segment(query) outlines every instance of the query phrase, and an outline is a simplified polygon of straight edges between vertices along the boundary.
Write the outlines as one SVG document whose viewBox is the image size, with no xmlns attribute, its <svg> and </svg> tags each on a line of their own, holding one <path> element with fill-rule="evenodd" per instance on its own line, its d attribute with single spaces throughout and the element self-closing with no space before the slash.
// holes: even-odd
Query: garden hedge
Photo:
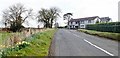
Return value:
<svg viewBox="0 0 120 58">
<path fill-rule="evenodd" d="M 111 32 L 120 33 L 120 22 L 111 22 L 109 23 L 104 23 L 92 24 L 86 25 L 86 29 L 91 30 L 99 31 L 106 32 Z"/>
</svg>

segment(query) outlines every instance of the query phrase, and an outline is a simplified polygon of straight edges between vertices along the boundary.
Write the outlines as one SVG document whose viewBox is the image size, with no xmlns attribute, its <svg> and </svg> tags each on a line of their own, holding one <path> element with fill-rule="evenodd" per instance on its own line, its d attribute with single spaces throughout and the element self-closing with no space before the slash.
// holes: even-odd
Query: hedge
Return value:
<svg viewBox="0 0 120 58">
<path fill-rule="evenodd" d="M 120 22 L 111 22 L 109 23 L 104 23 L 92 24 L 86 25 L 86 29 L 91 30 L 99 31 L 106 32 L 111 32 L 120 33 Z"/>
</svg>

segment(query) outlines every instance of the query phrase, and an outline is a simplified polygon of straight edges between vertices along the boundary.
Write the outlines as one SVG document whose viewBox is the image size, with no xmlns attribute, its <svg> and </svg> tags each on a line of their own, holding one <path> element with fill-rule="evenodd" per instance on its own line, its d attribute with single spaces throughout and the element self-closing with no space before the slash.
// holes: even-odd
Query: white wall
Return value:
<svg viewBox="0 0 120 58">
<path fill-rule="evenodd" d="M 94 21 L 94 24 L 96 24 L 96 22 L 98 19 L 100 23 L 100 19 L 98 18 L 97 17 Z"/>
<path fill-rule="evenodd" d="M 91 20 L 91 23 L 88 23 L 88 20 L 84 20 L 84 23 L 79 22 L 80 23 L 80 25 L 78 23 L 76 24 L 76 22 L 72 22 L 72 25 L 71 22 L 69 22 L 69 25 L 72 26 L 71 28 L 75 28 L 75 26 L 81 27 L 80 28 L 85 28 L 87 24 L 96 24 L 96 22 L 98 20 L 100 21 L 100 19 L 99 18 L 96 18 L 97 19 Z M 74 25 L 74 27 L 73 26 Z"/>
<path fill-rule="evenodd" d="M 93 20 L 91 20 L 91 23 L 88 23 L 88 20 L 85 20 L 83 24 L 82 22 L 82 25 L 80 21 L 80 25 L 79 27 L 81 28 L 85 28 L 87 24 L 94 24 L 96 22 Z"/>
<path fill-rule="evenodd" d="M 76 22 L 72 22 L 72 25 L 71 22 L 69 22 L 69 26 L 70 25 L 78 26 L 78 22 L 76 25 Z"/>
</svg>

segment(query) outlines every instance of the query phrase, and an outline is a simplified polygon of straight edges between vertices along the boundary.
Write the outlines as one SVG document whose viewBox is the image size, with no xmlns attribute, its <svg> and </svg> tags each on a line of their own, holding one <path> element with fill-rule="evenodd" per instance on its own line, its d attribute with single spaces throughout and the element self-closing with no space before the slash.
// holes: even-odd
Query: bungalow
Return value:
<svg viewBox="0 0 120 58">
<path fill-rule="evenodd" d="M 100 22 L 100 23 L 104 22 L 108 22 L 112 19 L 108 19 L 107 17 L 100 18 L 97 16 L 93 16 L 95 17 L 88 17 L 75 19 L 71 19 L 68 23 L 68 28 L 72 29 L 85 28 L 87 24 L 95 24 Z"/>
<path fill-rule="evenodd" d="M 107 17 L 103 17 L 101 18 L 100 19 L 100 23 L 106 23 L 111 21 L 111 18 Z"/>
</svg>

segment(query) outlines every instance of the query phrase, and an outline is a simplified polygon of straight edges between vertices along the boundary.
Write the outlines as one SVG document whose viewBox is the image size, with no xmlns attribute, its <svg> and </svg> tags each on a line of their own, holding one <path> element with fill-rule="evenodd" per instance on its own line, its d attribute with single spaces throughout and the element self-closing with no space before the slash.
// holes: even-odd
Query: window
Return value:
<svg viewBox="0 0 120 58">
<path fill-rule="evenodd" d="M 77 21 L 76 24 L 78 23 Z"/>
<path fill-rule="evenodd" d="M 81 21 L 81 24 L 84 24 L 84 21 Z"/>
<path fill-rule="evenodd" d="M 81 25 L 81 28 L 84 28 L 84 25 Z"/>
<path fill-rule="evenodd" d="M 71 23 L 72 25 L 72 22 Z"/>
<path fill-rule="evenodd" d="M 91 23 L 91 20 L 88 20 L 88 23 Z"/>
</svg>

